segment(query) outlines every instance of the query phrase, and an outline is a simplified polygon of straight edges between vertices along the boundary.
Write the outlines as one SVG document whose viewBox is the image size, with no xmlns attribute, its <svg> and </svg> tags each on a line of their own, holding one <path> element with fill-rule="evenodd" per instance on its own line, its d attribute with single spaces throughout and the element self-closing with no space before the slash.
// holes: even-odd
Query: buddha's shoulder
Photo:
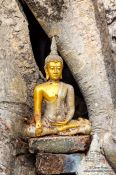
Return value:
<svg viewBox="0 0 116 175">
<path fill-rule="evenodd" d="M 63 86 L 67 88 L 67 89 L 74 90 L 73 86 L 69 84 L 62 82 Z"/>
<path fill-rule="evenodd" d="M 34 90 L 37 91 L 44 90 L 44 89 L 47 85 L 48 83 L 46 81 L 45 83 L 39 84 L 35 86 Z"/>
</svg>

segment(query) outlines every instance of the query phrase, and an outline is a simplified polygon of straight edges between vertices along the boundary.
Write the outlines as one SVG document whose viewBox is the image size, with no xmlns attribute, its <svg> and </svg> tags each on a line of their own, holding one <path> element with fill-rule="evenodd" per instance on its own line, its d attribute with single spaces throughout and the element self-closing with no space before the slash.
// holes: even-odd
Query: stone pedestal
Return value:
<svg viewBox="0 0 116 175">
<path fill-rule="evenodd" d="M 78 167 L 80 164 L 80 163 L 85 151 L 87 151 L 88 148 L 91 140 L 89 135 L 82 135 L 78 136 L 49 136 L 38 138 L 31 138 L 29 141 L 29 151 L 32 153 L 36 153 L 36 167 L 38 174 L 57 174 L 68 173 L 72 173 L 76 172 Z"/>
<path fill-rule="evenodd" d="M 38 138 L 34 138 L 30 139 L 29 144 L 29 148 L 31 153 L 59 153 L 57 154 L 62 153 L 69 153 L 82 152 L 87 150 L 90 144 L 90 136 L 88 135 L 81 135 L 79 136 L 49 136 Z"/>
<path fill-rule="evenodd" d="M 39 153 L 38 155 L 37 153 L 36 160 L 36 169 L 39 175 L 40 174 L 54 174 L 69 173 L 73 173 L 77 171 L 79 165 L 82 158 L 83 154 L 77 153 L 67 155 L 69 154 L 60 154 L 44 153 Z"/>
</svg>

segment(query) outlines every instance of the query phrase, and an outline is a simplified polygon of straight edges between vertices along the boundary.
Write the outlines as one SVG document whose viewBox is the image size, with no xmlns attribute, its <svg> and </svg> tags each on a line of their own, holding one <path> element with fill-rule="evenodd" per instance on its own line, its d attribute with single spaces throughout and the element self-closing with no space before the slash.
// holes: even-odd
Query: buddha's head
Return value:
<svg viewBox="0 0 116 175">
<path fill-rule="evenodd" d="M 52 41 L 51 50 L 50 54 L 46 57 L 45 61 L 45 65 L 44 67 L 46 75 L 46 79 L 49 80 L 49 79 L 52 80 L 56 80 L 54 81 L 62 79 L 63 62 L 63 59 L 58 55 L 57 50 L 56 44 L 55 42 L 55 38 L 53 37 Z"/>
<path fill-rule="evenodd" d="M 62 79 L 62 75 L 63 65 L 63 60 L 59 59 L 60 58 L 56 58 L 52 59 L 52 57 L 50 60 L 45 63 L 45 67 L 43 68 L 45 68 L 46 78 L 47 80 L 51 79 L 49 80 L 56 80 L 54 81 Z"/>
</svg>

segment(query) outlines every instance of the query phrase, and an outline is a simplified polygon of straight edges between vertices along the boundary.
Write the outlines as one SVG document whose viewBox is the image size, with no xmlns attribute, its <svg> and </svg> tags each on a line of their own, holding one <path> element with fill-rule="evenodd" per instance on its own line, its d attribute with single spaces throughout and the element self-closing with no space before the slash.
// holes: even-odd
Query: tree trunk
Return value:
<svg viewBox="0 0 116 175">
<path fill-rule="evenodd" d="M 17 3 L 15 0 L 5 0 L 0 2 L 0 83 L 1 81 L 0 90 L 0 147 L 0 175 L 8 175 L 12 174 L 15 168 L 14 166 L 15 158 L 17 152 L 17 148 L 20 144 L 18 141 L 19 133 L 22 127 L 23 118 L 28 116 L 32 114 L 32 108 L 33 98 L 32 100 L 33 92 L 33 88 L 38 78 L 37 68 L 35 63 L 33 57 L 30 45 L 29 37 L 29 33 L 27 25 L 28 25 L 25 18 L 21 13 Z M 16 174 L 14 175 L 18 175 L 18 169 Z M 21 173 L 21 167 L 20 170 Z M 18 160 L 18 155 L 17 158 Z M 17 165 L 18 167 L 18 162 Z"/>
<path fill-rule="evenodd" d="M 93 131 L 93 135 L 97 134 L 99 147 L 100 147 L 104 140 L 104 136 L 107 132 L 111 134 L 111 121 L 115 118 L 114 107 L 115 100 L 114 75 L 113 69 L 114 70 L 112 58 L 111 53 L 111 49 L 109 43 L 109 36 L 104 12 L 104 8 L 101 0 L 94 1 L 90 0 L 81 0 L 77 1 L 73 0 L 71 1 L 67 0 L 63 1 L 56 1 L 52 0 L 47 2 L 43 0 L 41 2 L 39 1 L 25 0 L 25 1 L 32 11 L 36 18 L 48 35 L 50 37 L 57 34 L 57 40 L 58 50 L 68 65 L 75 79 L 79 85 L 86 101 L 88 109 L 90 119 L 92 123 Z M 112 167 L 116 169 L 116 158 L 109 161 Z M 92 142 L 96 142 L 96 138 L 95 136 Z M 80 173 L 81 174 L 85 173 L 83 169 Z M 109 174 L 113 174 L 112 169 Z M 108 160 L 108 154 L 105 154 Z M 109 150 L 113 148 L 110 146 Z M 116 154 L 115 150 L 113 154 Z M 91 151 L 90 147 L 89 154 Z"/>
</svg>

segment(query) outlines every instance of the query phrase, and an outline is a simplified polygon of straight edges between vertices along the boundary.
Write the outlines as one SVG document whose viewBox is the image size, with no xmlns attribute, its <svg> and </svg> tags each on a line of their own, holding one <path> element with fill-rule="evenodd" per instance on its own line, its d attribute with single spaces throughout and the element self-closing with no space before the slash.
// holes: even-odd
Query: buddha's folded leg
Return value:
<svg viewBox="0 0 116 175">
<path fill-rule="evenodd" d="M 74 120 L 70 121 L 67 125 L 59 126 L 58 125 L 59 135 L 68 135 L 83 134 L 90 134 L 91 132 L 91 126 L 90 122 L 87 122 L 89 121 L 84 119 L 80 119 L 78 120 Z"/>
<path fill-rule="evenodd" d="M 26 125 L 23 130 L 23 136 L 28 137 L 36 137 L 35 130 L 36 132 L 36 129 L 35 124 L 30 124 L 32 125 Z"/>
<path fill-rule="evenodd" d="M 44 127 L 42 132 L 41 135 L 41 136 L 50 135 L 57 134 L 58 132 L 57 128 L 52 128 Z"/>
<path fill-rule="evenodd" d="M 28 137 L 38 137 L 48 135 L 57 134 L 59 132 L 57 128 L 55 127 L 47 127 L 45 126 L 41 128 L 43 129 L 38 129 L 40 128 L 36 129 L 35 124 L 31 124 L 33 125 L 28 125 L 24 128 L 23 135 L 23 136 Z"/>
<path fill-rule="evenodd" d="M 58 135 L 62 135 L 63 137 L 63 135 L 67 136 L 70 135 L 83 134 L 87 135 L 91 133 L 91 127 L 89 126 L 85 126 L 83 127 L 73 128 L 63 131 L 59 132 Z"/>
<path fill-rule="evenodd" d="M 35 124 L 36 123 L 34 123 L 30 125 L 26 125 L 23 131 L 23 136 L 30 137 L 38 137 L 42 136 L 55 134 L 62 135 L 67 135 L 84 134 L 90 134 L 91 132 L 91 125 L 89 121 L 84 119 L 81 119 L 77 120 L 71 120 L 68 124 L 60 126 L 52 126 L 49 122 L 49 126 L 45 126 L 47 125 L 43 122 L 42 128 L 40 128 L 36 129 Z"/>
<path fill-rule="evenodd" d="M 63 136 L 69 136 L 79 134 L 79 132 L 77 128 L 74 128 L 64 131 L 58 133 L 58 135 Z"/>
<path fill-rule="evenodd" d="M 73 120 L 71 121 L 67 124 L 61 126 L 57 126 L 58 131 L 60 132 L 65 131 L 72 128 L 78 128 L 79 126 L 79 122 L 77 120 Z"/>
</svg>

